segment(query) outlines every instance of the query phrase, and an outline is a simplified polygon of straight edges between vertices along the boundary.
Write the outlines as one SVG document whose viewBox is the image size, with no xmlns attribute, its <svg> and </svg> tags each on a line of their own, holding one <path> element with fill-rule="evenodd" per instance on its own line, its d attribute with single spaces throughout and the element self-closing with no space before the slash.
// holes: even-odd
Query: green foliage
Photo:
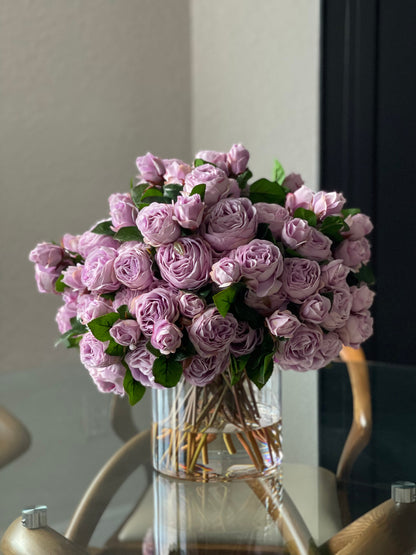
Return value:
<svg viewBox="0 0 416 555">
<path fill-rule="evenodd" d="M 132 188 L 131 193 L 132 200 L 136 207 L 140 209 L 141 199 L 144 192 L 149 186 L 149 184 L 147 183 L 143 183 L 141 184 L 136 186 Z"/>
<path fill-rule="evenodd" d="M 161 357 L 156 358 L 153 364 L 153 374 L 156 382 L 166 387 L 172 387 L 176 386 L 180 379 L 183 371 L 181 363 L 177 361 L 173 358 L 162 355 Z"/>
<path fill-rule="evenodd" d="M 163 192 L 164 196 L 171 200 L 176 201 L 179 194 L 182 190 L 183 189 L 183 185 L 179 184 L 167 184 L 164 186 L 164 190 Z"/>
<path fill-rule="evenodd" d="M 194 187 L 193 188 L 190 194 L 190 196 L 194 195 L 195 194 L 199 194 L 200 197 L 203 202 L 204 200 L 206 188 L 206 184 L 199 184 Z"/>
<path fill-rule="evenodd" d="M 121 242 L 134 241 L 143 242 L 143 237 L 140 231 L 136 226 L 127 226 L 129 227 L 124 227 L 118 230 L 114 236 L 114 238 Z"/>
<path fill-rule="evenodd" d="M 109 331 L 115 322 L 120 319 L 120 315 L 116 312 L 110 312 L 112 313 L 105 314 L 101 316 L 96 318 L 88 323 L 89 328 L 94 337 L 103 342 L 107 341 L 112 339 Z"/>
<path fill-rule="evenodd" d="M 315 227 L 317 226 L 317 217 L 315 213 L 313 211 L 305 209 L 306 208 L 298 207 L 294 212 L 293 216 L 296 218 L 300 218 L 306 220 L 310 226 Z"/>
<path fill-rule="evenodd" d="M 349 231 L 349 226 L 345 223 L 344 218 L 340 216 L 330 215 L 325 218 L 320 226 L 319 230 L 333 241 L 337 243 L 341 242 L 344 238 L 341 234 L 342 231 Z"/>
<path fill-rule="evenodd" d="M 362 212 L 361 211 L 359 208 L 350 208 L 348 209 L 343 209 L 341 212 L 344 217 L 346 217 L 350 215 L 352 216 L 355 215 Z"/>
<path fill-rule="evenodd" d="M 284 205 L 286 197 L 286 193 L 283 188 L 280 184 L 276 182 L 272 182 L 264 178 L 262 178 L 255 182 L 250 186 L 249 195 L 249 199 L 254 203 L 260 202 L 273 203 Z"/>
<path fill-rule="evenodd" d="M 194 166 L 195 168 L 205 164 L 209 164 L 215 167 L 217 167 L 216 164 L 212 163 L 213 162 L 206 161 L 200 158 L 198 158 L 194 160 Z"/>
<path fill-rule="evenodd" d="M 66 287 L 67 287 L 65 283 L 63 281 L 63 274 L 61 274 L 55 283 L 55 290 L 59 293 L 63 293 Z"/>
<path fill-rule="evenodd" d="M 126 369 L 126 373 L 123 382 L 123 386 L 128 396 L 131 407 L 141 400 L 144 395 L 146 391 L 146 387 L 139 382 L 134 379 L 128 366 L 124 360 L 122 363 Z"/>
<path fill-rule="evenodd" d="M 244 190 L 247 185 L 248 181 L 253 175 L 251 171 L 247 168 L 244 172 L 236 176 L 236 179 L 240 189 Z"/>
<path fill-rule="evenodd" d="M 238 292 L 244 285 L 240 283 L 235 283 L 222 290 L 213 296 L 213 301 L 219 312 L 224 318 L 229 311 L 235 299 Z"/>
<path fill-rule="evenodd" d="M 107 220 L 99 223 L 92 229 L 92 232 L 98 234 L 103 235 L 114 236 L 115 232 L 111 229 L 112 222 L 111 220 Z"/>
<path fill-rule="evenodd" d="M 363 282 L 370 286 L 375 285 L 375 277 L 372 269 L 369 263 L 366 265 L 362 265 L 359 270 L 355 273 L 355 277 L 358 283 Z"/>
<path fill-rule="evenodd" d="M 80 322 L 76 317 L 70 318 L 71 329 L 66 332 L 62 334 L 55 344 L 55 346 L 62 344 L 68 348 L 72 348 L 78 346 L 83 334 L 84 334 L 88 331 L 87 327 Z"/>
<path fill-rule="evenodd" d="M 125 351 L 125 347 L 119 344 L 112 338 L 111 337 L 109 345 L 105 351 L 105 353 L 106 353 L 112 356 L 118 356 L 120 357 L 124 355 Z"/>
<path fill-rule="evenodd" d="M 274 160 L 274 166 L 272 174 L 272 179 L 280 185 L 282 185 L 283 182 L 285 177 L 285 172 L 283 168 L 283 167 L 278 160 Z"/>
<path fill-rule="evenodd" d="M 260 346 L 259 344 L 250 356 L 246 366 L 246 372 L 251 381 L 260 389 L 267 383 L 273 371 L 273 362 L 274 342 L 269 333 L 265 331 L 264 340 Z"/>
<path fill-rule="evenodd" d="M 124 304 L 126 305 L 121 305 L 117 310 L 118 314 L 119 314 L 121 319 L 133 319 L 133 317 L 129 311 L 128 309 L 128 305 Z"/>
<path fill-rule="evenodd" d="M 250 356 L 248 353 L 247 355 L 243 355 L 237 358 L 233 355 L 230 355 L 230 367 L 231 385 L 236 385 L 240 380 Z"/>
<path fill-rule="evenodd" d="M 276 245 L 277 244 L 275 239 L 270 229 L 270 227 L 268 223 L 259 223 L 257 229 L 256 238 L 269 241 L 270 242 Z"/>
</svg>

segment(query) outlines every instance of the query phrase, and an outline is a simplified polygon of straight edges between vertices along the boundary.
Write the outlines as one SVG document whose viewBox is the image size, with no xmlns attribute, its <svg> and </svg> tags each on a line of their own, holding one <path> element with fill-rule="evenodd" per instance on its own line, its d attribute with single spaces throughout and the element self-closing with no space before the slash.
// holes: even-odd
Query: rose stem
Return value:
<svg viewBox="0 0 416 555">
<path fill-rule="evenodd" d="M 189 466 L 188 467 L 188 472 L 190 473 L 192 472 L 194 468 L 201 450 L 207 439 L 207 435 L 203 434 L 201 439 L 194 452 Z"/>
<path fill-rule="evenodd" d="M 273 454 L 271 447 L 271 442 L 268 428 L 264 428 L 264 431 L 267 439 L 266 441 L 270 458 L 271 460 L 271 464 L 273 464 L 274 463 L 274 459 Z"/>
<path fill-rule="evenodd" d="M 257 403 L 255 398 L 253 389 L 251 381 L 248 377 L 246 373 L 245 372 L 245 376 L 248 383 L 248 387 L 252 401 L 252 406 L 253 406 L 258 418 L 260 419 L 260 415 L 258 410 Z"/>
<path fill-rule="evenodd" d="M 259 464 L 252 452 L 243 435 L 241 432 L 237 432 L 236 435 L 240 442 L 243 446 L 249 456 L 255 467 L 259 470 L 261 470 L 261 468 L 259 468 Z"/>
<path fill-rule="evenodd" d="M 202 448 L 202 456 L 203 464 L 207 466 L 209 464 L 208 455 L 208 451 L 207 444 L 205 441 Z"/>
<path fill-rule="evenodd" d="M 252 431 L 246 431 L 247 436 L 252 446 L 252 448 L 260 464 L 262 470 L 264 469 L 265 465 L 264 466 L 264 461 L 256 441 L 253 435 Z"/>
<path fill-rule="evenodd" d="M 236 449 L 233 443 L 231 436 L 231 434 L 225 433 L 223 433 L 223 439 L 228 451 L 231 455 L 236 453 Z"/>
</svg>

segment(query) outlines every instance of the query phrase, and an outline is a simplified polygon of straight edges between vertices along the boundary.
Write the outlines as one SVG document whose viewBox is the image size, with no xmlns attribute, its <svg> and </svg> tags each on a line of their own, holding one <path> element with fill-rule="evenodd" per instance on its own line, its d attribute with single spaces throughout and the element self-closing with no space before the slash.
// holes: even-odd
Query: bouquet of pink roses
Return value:
<svg viewBox="0 0 416 555">
<path fill-rule="evenodd" d="M 231 384 L 237 384 L 243 375 L 261 389 L 273 372 L 273 360 L 283 369 L 306 371 L 325 366 L 338 355 L 343 344 L 357 347 L 372 334 L 372 319 L 369 312 L 374 294 L 368 287 L 373 278 L 369 269 L 370 245 L 366 237 L 372 230 L 371 220 L 358 209 L 344 209 L 345 199 L 341 193 L 314 192 L 305 185 L 299 175 L 291 174 L 286 177 L 280 163 L 275 163 L 272 180 L 260 179 L 250 184 L 252 173 L 248 168 L 249 152 L 237 143 L 226 153 L 210 151 L 199 152 L 192 166 L 176 159 L 161 159 L 149 153 L 136 159 L 139 181 L 129 192 L 112 194 L 109 199 L 110 218 L 97 224 L 81 235 L 64 235 L 60 245 L 42 242 L 30 254 L 39 291 L 61 295 L 64 302 L 56 317 L 62 340 L 68 347 L 79 346 L 81 360 L 100 391 L 128 395 L 132 405 L 140 399 L 147 388 L 173 387 L 183 377 L 194 386 L 205 386 L 226 372 Z"/>
</svg>

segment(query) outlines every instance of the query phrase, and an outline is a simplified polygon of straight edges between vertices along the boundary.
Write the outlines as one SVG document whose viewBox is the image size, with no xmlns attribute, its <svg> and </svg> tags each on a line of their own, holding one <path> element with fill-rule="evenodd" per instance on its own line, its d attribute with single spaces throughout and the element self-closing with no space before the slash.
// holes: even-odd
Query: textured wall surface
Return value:
<svg viewBox="0 0 416 555">
<path fill-rule="evenodd" d="M 76 354 L 52 347 L 58 332 L 53 319 L 59 299 L 36 293 L 32 266 L 27 259 L 30 249 L 41 240 L 59 240 L 64 232 L 81 233 L 97 220 L 107 216 L 107 197 L 111 192 L 128 190 L 130 178 L 136 174 L 134 163 L 136 156 L 152 150 L 165 157 L 190 157 L 189 22 L 187 0 L 177 0 L 173 3 L 160 0 L 35 0 L 5 0 L 0 3 L 0 95 L 1 267 L 1 309 L 6 318 L 1 317 L 2 367 L 15 370 L 78 359 Z"/>
<path fill-rule="evenodd" d="M 250 165 L 255 175 L 269 177 L 274 158 L 278 158 L 288 172 L 298 171 L 309 186 L 316 187 L 318 182 L 319 114 L 319 43 L 320 37 L 319 0 L 301 0 L 230 0 L 214 3 L 207 0 L 192 0 L 191 5 L 192 37 L 192 145 L 194 149 L 228 149 L 233 142 L 243 142 L 252 154 Z M 285 453 L 288 460 L 316 463 L 318 459 L 317 442 L 317 377 L 315 373 L 299 375 L 289 372 L 284 374 L 283 388 Z"/>
</svg>

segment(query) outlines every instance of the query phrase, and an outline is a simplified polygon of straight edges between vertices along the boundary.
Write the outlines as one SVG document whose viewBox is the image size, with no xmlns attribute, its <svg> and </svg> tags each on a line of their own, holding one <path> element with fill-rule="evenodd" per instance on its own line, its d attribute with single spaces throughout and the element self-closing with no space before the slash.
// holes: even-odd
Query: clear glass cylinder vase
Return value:
<svg viewBox="0 0 416 555">
<path fill-rule="evenodd" d="M 155 470 L 169 476 L 200 481 L 242 479 L 265 476 L 279 469 L 282 459 L 281 434 L 281 372 L 276 366 L 271 377 L 260 390 L 248 378 L 245 372 L 236 385 L 231 385 L 228 371 L 221 374 L 212 382 L 204 387 L 194 386 L 182 379 L 175 388 L 153 390 L 153 429 L 152 433 L 153 451 L 153 465 Z"/>
</svg>

